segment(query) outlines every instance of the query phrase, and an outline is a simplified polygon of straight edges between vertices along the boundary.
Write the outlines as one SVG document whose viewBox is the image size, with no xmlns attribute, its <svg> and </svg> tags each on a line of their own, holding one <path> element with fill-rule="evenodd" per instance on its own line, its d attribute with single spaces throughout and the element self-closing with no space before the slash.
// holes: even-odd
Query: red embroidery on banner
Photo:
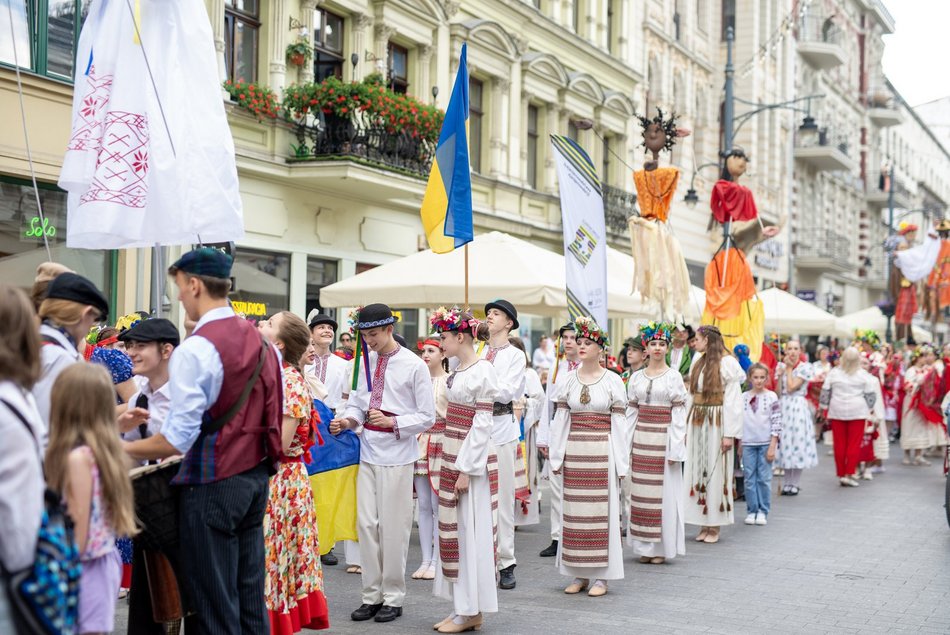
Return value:
<svg viewBox="0 0 950 635">
<path fill-rule="evenodd" d="M 80 199 L 80 205 L 92 202 L 109 202 L 133 208 L 145 208 L 147 188 L 147 174 L 149 170 L 149 132 L 147 115 L 115 111 L 111 111 L 106 114 L 102 132 L 102 142 L 98 155 L 95 176 L 89 188 Z"/>
<path fill-rule="evenodd" d="M 98 151 L 101 145 L 102 133 L 102 122 L 99 116 L 100 112 L 110 99 L 113 79 L 112 75 L 97 76 L 93 65 L 86 76 L 86 92 L 83 96 L 77 114 L 78 121 L 74 122 L 75 130 L 68 143 L 67 150 L 84 151 Z"/>
</svg>

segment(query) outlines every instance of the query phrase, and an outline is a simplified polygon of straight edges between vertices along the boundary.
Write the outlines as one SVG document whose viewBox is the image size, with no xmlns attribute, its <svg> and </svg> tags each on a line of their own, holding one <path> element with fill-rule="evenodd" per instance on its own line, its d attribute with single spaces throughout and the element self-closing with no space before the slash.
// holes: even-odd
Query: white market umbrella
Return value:
<svg viewBox="0 0 950 635">
<path fill-rule="evenodd" d="M 886 318 L 875 305 L 859 311 L 847 314 L 838 318 L 838 331 L 853 338 L 855 330 L 873 329 L 881 336 L 882 340 L 886 330 Z M 914 339 L 919 342 L 930 342 L 934 339 L 930 332 L 917 326 L 913 326 L 912 331 Z"/>
<path fill-rule="evenodd" d="M 538 315 L 558 316 L 566 313 L 565 267 L 562 255 L 504 233 L 495 231 L 476 236 L 469 246 L 469 299 L 472 306 L 478 307 L 498 298 L 503 298 L 513 303 L 520 312 Z M 428 250 L 418 252 L 374 268 L 320 289 L 321 306 L 337 307 L 360 306 L 374 302 L 381 302 L 395 307 L 416 308 L 432 308 L 442 305 L 462 304 L 464 300 L 464 250 L 458 249 L 446 254 L 436 254 Z M 618 288 L 612 277 L 608 276 L 608 311 L 612 317 L 643 317 L 642 303 L 631 295 L 629 285 Z"/>
<path fill-rule="evenodd" d="M 765 325 L 767 331 L 787 334 L 810 335 L 828 335 L 832 334 L 845 335 L 837 326 L 837 317 L 798 297 L 780 289 L 774 287 L 758 293 L 759 299 L 764 303 Z"/>
<path fill-rule="evenodd" d="M 607 251 L 608 289 L 610 293 L 624 293 L 630 295 L 632 299 L 636 301 L 638 307 L 636 317 L 645 320 L 656 320 L 662 318 L 659 303 L 654 301 L 644 301 L 639 293 L 632 291 L 634 282 L 635 263 L 632 257 L 628 254 L 608 246 Z M 681 317 L 688 322 L 696 322 L 700 320 L 705 301 L 705 292 L 701 288 L 691 285 L 689 293 L 689 301 L 685 314 Z"/>
</svg>

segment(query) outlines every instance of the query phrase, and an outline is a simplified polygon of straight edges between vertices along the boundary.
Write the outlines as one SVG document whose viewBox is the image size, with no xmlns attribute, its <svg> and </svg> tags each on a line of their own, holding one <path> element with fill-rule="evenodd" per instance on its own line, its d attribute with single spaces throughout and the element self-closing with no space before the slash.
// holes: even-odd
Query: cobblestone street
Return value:
<svg viewBox="0 0 950 635">
<path fill-rule="evenodd" d="M 886 473 L 857 489 L 841 488 L 834 477 L 833 460 L 820 445 L 820 466 L 805 473 L 799 497 L 774 497 L 768 527 L 744 526 L 744 503 L 737 503 L 737 524 L 724 530 L 720 544 L 702 545 L 687 541 L 687 555 L 663 566 L 638 564 L 626 548 L 626 579 L 612 583 L 605 597 L 567 596 L 562 591 L 569 581 L 556 572 L 553 558 L 540 558 L 537 553 L 549 543 L 546 503 L 543 507 L 543 525 L 516 532 L 517 589 L 499 592 L 500 613 L 487 616 L 483 631 L 519 635 L 544 631 L 545 635 L 604 632 L 614 629 L 643 633 L 773 633 L 950 632 L 950 533 L 943 510 L 944 481 L 938 459 L 929 467 L 902 466 L 895 446 Z M 360 605 L 359 576 L 346 574 L 342 564 L 324 569 L 331 614 L 331 633 L 431 633 L 431 625 L 450 612 L 449 602 L 431 596 L 431 582 L 409 580 L 403 617 L 393 623 L 351 622 L 348 614 Z M 408 563 L 410 573 L 418 566 L 420 555 L 415 530 Z M 116 632 L 125 633 L 125 603 L 121 601 Z M 688 539 L 696 533 L 688 527 Z"/>
<path fill-rule="evenodd" d="M 826 455 L 826 446 L 819 446 L 820 467 L 806 471 L 799 497 L 775 497 L 768 527 L 744 526 L 744 502 L 737 503 L 737 524 L 724 530 L 720 544 L 702 545 L 687 541 L 687 555 L 663 566 L 639 564 L 626 548 L 626 579 L 611 583 L 609 594 L 599 599 L 562 594 L 569 581 L 556 572 L 553 558 L 540 558 L 537 553 L 548 544 L 547 505 L 543 505 L 543 525 L 516 532 L 517 589 L 499 592 L 500 613 L 487 616 L 482 631 L 510 634 L 604 632 L 619 628 L 625 632 L 798 633 L 893 632 L 950 633 L 950 533 L 943 510 L 944 479 L 937 459 L 931 467 L 906 467 L 893 457 L 884 474 L 857 489 L 841 488 L 835 478 L 833 458 Z M 343 565 L 324 568 L 333 633 L 390 633 L 431 632 L 431 625 L 450 612 L 449 602 L 431 596 L 431 583 L 409 579 L 404 616 L 392 624 L 352 623 L 348 613 L 359 606 L 359 576 L 345 574 Z M 409 558 L 410 573 L 421 560 L 415 534 Z M 688 527 L 688 539 L 696 533 Z"/>
</svg>

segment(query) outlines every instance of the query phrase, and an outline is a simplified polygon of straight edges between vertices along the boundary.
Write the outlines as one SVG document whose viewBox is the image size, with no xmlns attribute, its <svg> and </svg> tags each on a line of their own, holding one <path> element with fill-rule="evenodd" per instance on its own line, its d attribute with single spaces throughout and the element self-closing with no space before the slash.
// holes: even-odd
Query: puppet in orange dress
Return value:
<svg viewBox="0 0 950 635">
<path fill-rule="evenodd" d="M 937 224 L 936 229 L 941 241 L 940 249 L 936 264 L 928 277 L 926 288 L 927 296 L 926 304 L 928 316 L 935 328 L 937 323 L 950 305 L 950 219 L 943 219 Z"/>
<path fill-rule="evenodd" d="M 671 204 L 679 181 L 679 171 L 672 167 L 659 167 L 659 153 L 663 150 L 671 150 L 677 137 L 689 135 L 688 131 L 676 128 L 676 114 L 671 114 L 667 119 L 662 110 L 657 109 L 657 116 L 651 119 L 637 115 L 643 128 L 643 145 L 652 157 L 644 163 L 644 169 L 634 172 L 634 180 L 637 191 L 640 215 L 629 218 L 632 253 L 635 262 L 634 289 L 646 300 L 657 300 L 663 313 L 684 314 L 688 305 L 690 284 L 688 270 L 678 242 L 672 233 L 667 221 Z"/>
<path fill-rule="evenodd" d="M 895 260 L 893 265 L 894 269 L 891 276 L 891 287 L 890 291 L 891 297 L 897 299 L 894 317 L 894 321 L 896 325 L 896 336 L 898 340 L 905 340 L 911 332 L 910 328 L 914 314 L 918 311 L 917 285 L 905 277 Z M 895 249 L 896 252 L 907 250 L 914 246 L 918 230 L 918 225 L 901 222 L 898 232 L 902 239 Z"/>
</svg>

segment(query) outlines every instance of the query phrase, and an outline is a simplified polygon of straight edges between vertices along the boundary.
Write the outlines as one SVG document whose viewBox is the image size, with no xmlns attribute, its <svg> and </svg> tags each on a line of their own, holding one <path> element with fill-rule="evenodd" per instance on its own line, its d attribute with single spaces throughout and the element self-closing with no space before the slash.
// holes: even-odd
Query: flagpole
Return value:
<svg viewBox="0 0 950 635">
<path fill-rule="evenodd" d="M 469 297 L 469 245 L 467 242 L 464 246 L 464 302 L 466 310 L 470 310 Z"/>
</svg>

